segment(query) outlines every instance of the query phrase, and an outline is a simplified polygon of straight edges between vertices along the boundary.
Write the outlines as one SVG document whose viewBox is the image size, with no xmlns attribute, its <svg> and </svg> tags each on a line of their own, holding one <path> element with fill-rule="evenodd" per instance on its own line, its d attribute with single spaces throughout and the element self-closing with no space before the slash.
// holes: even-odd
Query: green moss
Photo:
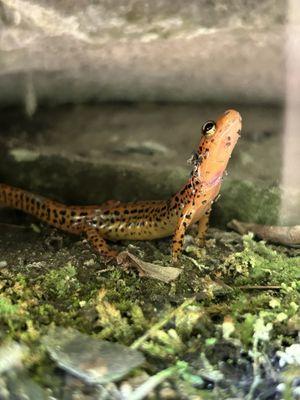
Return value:
<svg viewBox="0 0 300 400">
<path fill-rule="evenodd" d="M 278 221 L 280 202 L 280 189 L 276 186 L 272 186 L 266 187 L 262 184 L 245 180 L 239 180 L 227 181 L 225 180 L 222 186 L 220 200 L 213 206 L 213 221 L 216 226 L 225 226 L 231 219 L 237 219 L 246 222 L 252 222 L 264 224 L 276 224 Z"/>
<path fill-rule="evenodd" d="M 233 253 L 227 257 L 224 263 L 225 269 L 230 271 L 237 276 L 235 281 L 235 285 L 250 284 L 248 283 L 263 285 L 283 285 L 283 289 L 289 287 L 292 291 L 299 289 L 300 265 L 300 257 L 289 257 L 284 254 L 279 252 L 268 246 L 262 241 L 258 242 L 254 241 L 252 235 L 247 235 L 243 237 L 244 250 L 241 252 Z"/>
<path fill-rule="evenodd" d="M 51 296 L 56 296 L 61 299 L 67 295 L 72 293 L 72 295 L 76 294 L 80 287 L 79 281 L 78 281 L 76 276 L 77 272 L 74 266 L 69 263 L 65 267 L 54 270 L 50 270 L 44 277 L 42 282 L 43 288 L 46 293 Z"/>
<path fill-rule="evenodd" d="M 0 318 L 5 318 L 9 317 L 16 316 L 19 314 L 19 309 L 18 305 L 16 305 L 12 304 L 11 300 L 3 295 L 1 293 L 0 298 Z"/>
<path fill-rule="evenodd" d="M 209 397 L 210 393 L 201 387 L 203 377 L 198 369 L 201 364 L 204 375 L 209 371 L 203 364 L 204 356 L 209 359 L 213 371 L 218 372 L 220 345 L 223 352 L 224 342 L 231 345 L 225 357 L 234 360 L 235 351 L 248 351 L 250 359 L 253 355 L 254 337 L 262 334 L 265 327 L 272 327 L 268 332 L 269 340 L 260 350 L 264 357 L 272 349 L 295 340 L 299 299 L 299 267 L 300 257 L 284 248 L 267 245 L 263 242 L 256 242 L 249 234 L 242 239 L 235 233 L 213 232 L 213 238 L 201 252 L 193 251 L 181 258 L 182 275 L 171 284 L 141 278 L 134 272 L 125 273 L 119 266 L 105 266 L 98 263 L 78 266 L 67 262 L 65 252 L 57 259 L 50 259 L 45 270 L 35 270 L 27 265 L 18 268 L 0 270 L 2 292 L 0 298 L 0 323 L 9 335 L 34 347 L 51 324 L 71 326 L 99 338 L 120 342 L 140 349 L 148 358 L 148 367 L 152 374 L 157 373 L 162 365 L 168 367 L 183 359 L 191 359 L 185 372 L 173 379 L 184 388 L 184 392 Z M 163 240 L 156 243 L 155 257 L 148 242 L 132 243 L 144 257 L 154 262 L 157 257 L 163 265 L 168 265 L 170 240 Z M 40 384 L 50 384 L 53 366 L 47 370 L 47 360 L 38 346 L 35 355 L 29 362 Z M 82 249 L 74 245 L 80 259 Z M 266 290 L 255 290 L 255 286 L 265 286 Z M 88 252 L 85 259 L 90 260 L 93 254 Z M 269 286 L 275 286 L 276 290 L 267 290 Z M 44 379 L 41 374 L 50 371 Z"/>
</svg>

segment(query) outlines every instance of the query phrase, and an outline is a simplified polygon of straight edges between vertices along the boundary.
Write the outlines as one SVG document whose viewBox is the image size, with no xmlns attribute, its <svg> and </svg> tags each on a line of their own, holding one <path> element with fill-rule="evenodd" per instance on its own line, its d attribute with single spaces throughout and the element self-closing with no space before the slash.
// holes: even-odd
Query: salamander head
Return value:
<svg viewBox="0 0 300 400">
<path fill-rule="evenodd" d="M 234 110 L 229 110 L 220 116 L 216 122 L 212 121 L 207 121 L 202 128 L 202 136 L 198 150 L 198 157 L 201 161 L 198 167 L 198 178 L 206 184 L 216 185 L 220 180 L 225 170 L 232 152 L 240 135 L 242 124 L 242 120 L 240 114 Z"/>
</svg>

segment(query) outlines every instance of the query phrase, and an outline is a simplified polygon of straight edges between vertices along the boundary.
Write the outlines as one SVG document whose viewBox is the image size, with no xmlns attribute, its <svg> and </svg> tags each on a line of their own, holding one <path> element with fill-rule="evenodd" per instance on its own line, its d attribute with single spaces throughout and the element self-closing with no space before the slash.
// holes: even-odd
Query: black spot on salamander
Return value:
<svg viewBox="0 0 300 400">
<path fill-rule="evenodd" d="M 137 213 L 137 209 L 132 209 L 131 212 L 131 214 L 133 214 Z"/>
<path fill-rule="evenodd" d="M 191 219 L 191 214 L 187 214 L 186 217 L 186 219 Z"/>
<path fill-rule="evenodd" d="M 66 220 L 65 217 L 62 217 L 60 222 L 62 223 L 60 224 L 65 224 Z"/>
<path fill-rule="evenodd" d="M 119 210 L 115 210 L 114 213 L 114 215 L 118 215 L 116 216 L 120 215 L 120 211 Z"/>
<path fill-rule="evenodd" d="M 124 214 L 129 214 L 129 210 L 127 209 L 125 209 L 124 212 Z"/>
<path fill-rule="evenodd" d="M 207 200 L 203 200 L 202 203 L 204 206 L 207 202 Z"/>
<path fill-rule="evenodd" d="M 64 216 L 65 214 L 66 216 L 66 210 L 60 210 L 60 215 Z"/>
<path fill-rule="evenodd" d="M 86 216 L 89 214 L 86 212 L 80 212 L 80 216 Z"/>
<path fill-rule="evenodd" d="M 176 203 L 177 202 L 179 202 L 179 199 L 177 195 L 175 198 Z"/>
<path fill-rule="evenodd" d="M 231 139 L 230 135 L 229 137 L 228 135 L 227 140 L 230 141 Z"/>
</svg>

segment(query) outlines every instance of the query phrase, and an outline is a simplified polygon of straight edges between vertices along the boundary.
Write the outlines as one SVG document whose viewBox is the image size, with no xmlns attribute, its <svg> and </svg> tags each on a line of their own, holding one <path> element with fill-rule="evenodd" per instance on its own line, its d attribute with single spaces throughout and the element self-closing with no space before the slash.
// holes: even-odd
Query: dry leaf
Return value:
<svg viewBox="0 0 300 400">
<path fill-rule="evenodd" d="M 138 269 L 140 276 L 150 277 L 155 279 L 160 280 L 166 283 L 176 279 L 182 271 L 181 269 L 173 267 L 163 267 L 160 265 L 155 264 L 143 261 L 129 252 L 127 251 L 123 251 L 118 255 L 117 260 L 118 264 L 120 264 L 125 268 L 129 268 L 133 267 Z"/>
</svg>

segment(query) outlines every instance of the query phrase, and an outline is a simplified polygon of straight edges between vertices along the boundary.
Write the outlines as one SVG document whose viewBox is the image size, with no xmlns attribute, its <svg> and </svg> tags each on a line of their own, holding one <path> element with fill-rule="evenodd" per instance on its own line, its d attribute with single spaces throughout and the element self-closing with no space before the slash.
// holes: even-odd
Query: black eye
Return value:
<svg viewBox="0 0 300 400">
<path fill-rule="evenodd" d="M 202 128 L 202 132 L 206 137 L 210 137 L 211 136 L 215 133 L 216 129 L 216 123 L 213 121 L 207 121 L 203 126 Z"/>
</svg>

